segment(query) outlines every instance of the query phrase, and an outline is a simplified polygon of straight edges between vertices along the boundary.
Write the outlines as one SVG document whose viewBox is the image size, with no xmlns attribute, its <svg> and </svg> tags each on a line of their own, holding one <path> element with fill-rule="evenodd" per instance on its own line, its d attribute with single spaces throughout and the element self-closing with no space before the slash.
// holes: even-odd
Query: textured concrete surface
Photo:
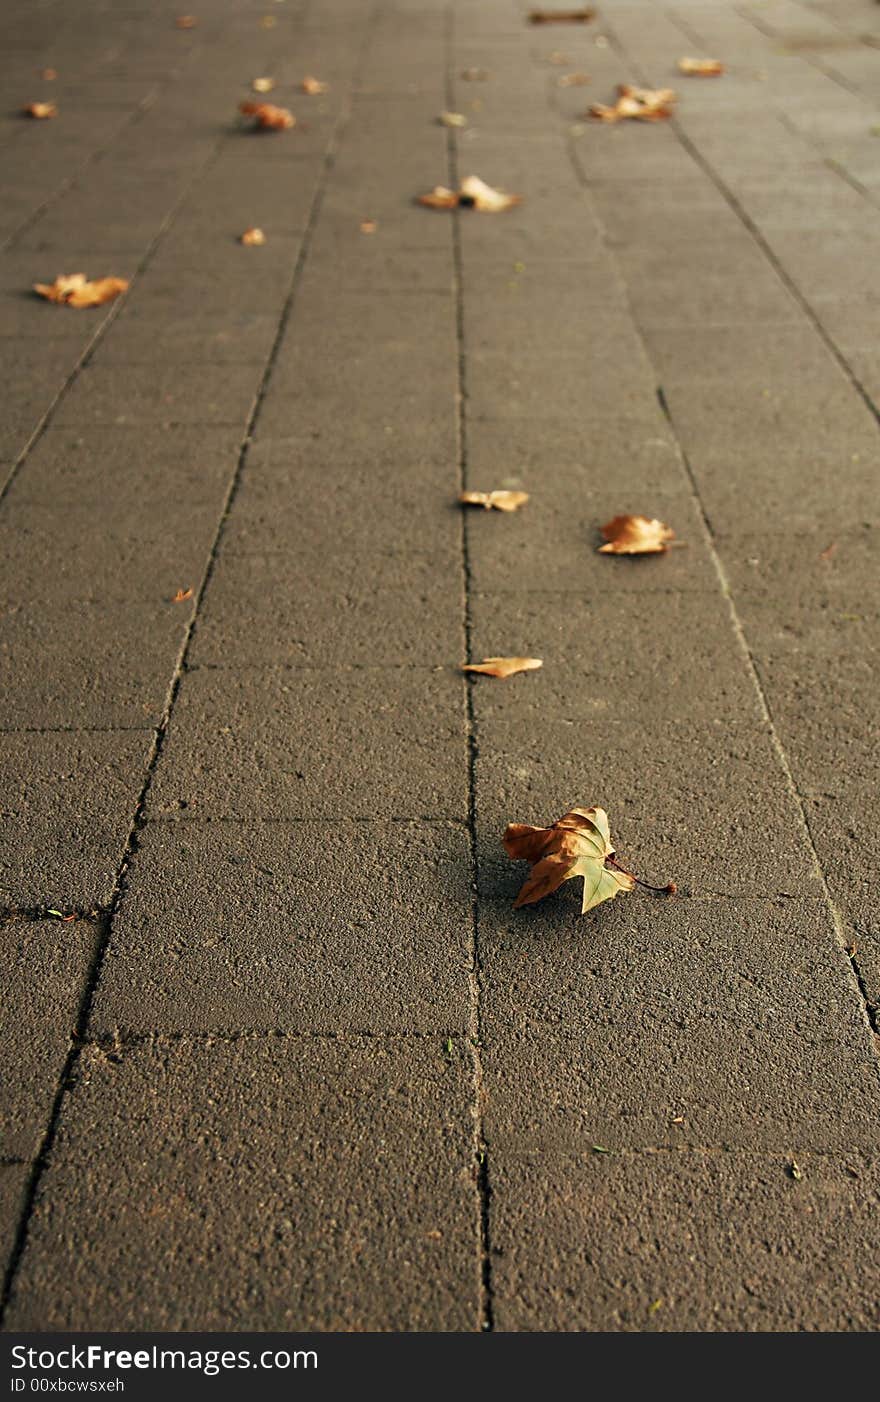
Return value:
<svg viewBox="0 0 880 1402">
<path fill-rule="evenodd" d="M 13 1 L 2 16 L 0 365 L 7 393 L 0 443 L 0 794 L 4 1049 L 0 1078 L 0 1239 L 4 1328 L 876 1332 L 880 1326 L 877 1129 L 880 1118 L 880 822 L 877 817 L 880 306 L 880 11 L 872 0 L 607 0 L 594 24 L 541 30 L 526 23 L 527 0 L 199 0 L 195 29 L 176 29 L 176 5 Z M 511 909 L 522 878 L 498 842 L 507 821 L 550 823 L 574 803 L 606 806 L 621 860 L 649 881 L 678 883 L 673 901 L 638 891 L 581 919 L 571 884 L 537 909 Z M 662 557 L 623 561 L 596 553 L 602 522 L 626 510 L 664 518 L 682 544 Z M 605 126 L 583 120 L 622 81 L 678 88 L 674 122 Z M 472 172 L 525 198 L 503 217 L 426 211 L 413 196 Z M 50 306 L 29 294 L 31 283 L 75 271 L 131 278 L 128 295 L 95 313 Z M 298 125 L 280 136 L 246 131 L 235 110 L 265 73 Z M 503 682 L 461 677 L 461 661 L 500 654 L 542 656 L 544 670 Z M 525 488 L 532 499 L 516 516 L 457 509 L 460 489 Z M 675 66 L 689 52 L 721 58 L 724 78 L 685 79 Z M 59 102 L 57 120 L 26 123 L 15 108 L 42 97 Z M 319 98 L 299 90 L 308 72 L 330 84 Z M 256 224 L 269 242 L 248 250 L 237 237 Z M 436 122 L 443 108 L 468 117 L 456 131 Z"/>
</svg>

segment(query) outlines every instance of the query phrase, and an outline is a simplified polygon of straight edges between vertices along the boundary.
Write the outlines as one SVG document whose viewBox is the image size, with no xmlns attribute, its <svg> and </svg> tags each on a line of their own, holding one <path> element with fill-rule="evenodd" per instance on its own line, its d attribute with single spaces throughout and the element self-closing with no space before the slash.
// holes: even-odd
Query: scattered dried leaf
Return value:
<svg viewBox="0 0 880 1402">
<path fill-rule="evenodd" d="M 463 114 L 449 111 L 445 111 L 440 113 L 437 120 L 441 125 L 451 128 L 460 128 L 467 126 L 467 118 Z"/>
<path fill-rule="evenodd" d="M 188 588 L 184 590 L 179 588 L 172 600 L 173 603 L 179 603 L 187 600 L 193 596 L 193 588 Z"/>
<path fill-rule="evenodd" d="M 541 659 L 517 657 L 490 657 L 485 659 L 479 664 L 465 664 L 462 668 L 463 672 L 485 675 L 500 679 L 504 679 L 520 673 L 539 669 L 544 665 Z"/>
<path fill-rule="evenodd" d="M 418 203 L 429 208 L 440 209 L 451 209 L 457 207 L 460 203 L 460 197 L 458 193 L 444 186 L 437 186 L 430 192 L 418 197 Z"/>
<path fill-rule="evenodd" d="M 585 23 L 591 21 L 595 16 L 596 12 L 592 7 L 574 10 L 532 11 L 528 17 L 530 24 L 563 23 Z"/>
<path fill-rule="evenodd" d="M 563 88 L 575 86 L 580 86 L 589 84 L 591 80 L 588 74 L 578 72 L 561 76 L 557 81 L 557 86 Z"/>
<path fill-rule="evenodd" d="M 360 229 L 361 233 L 369 235 L 373 234 L 377 231 L 378 225 L 378 221 L 371 219 L 364 219 L 360 225 Z"/>
<path fill-rule="evenodd" d="M 442 1233 L 440 1230 L 435 1229 L 425 1233 L 427 1239 L 433 1241 L 438 1241 L 442 1240 Z"/>
<path fill-rule="evenodd" d="M 274 28 L 277 24 L 277 17 L 270 15 L 266 15 L 261 18 L 259 22 L 261 27 L 265 29 Z"/>
<path fill-rule="evenodd" d="M 62 911 L 54 908 L 48 908 L 47 914 L 54 917 L 64 923 L 70 923 L 75 922 L 78 918 L 77 912 L 73 912 L 65 915 Z"/>
<path fill-rule="evenodd" d="M 595 103 L 589 110 L 589 115 L 602 121 L 610 123 L 625 119 L 632 119 L 646 121 L 655 121 L 667 119 L 673 115 L 676 93 L 670 89 L 660 89 L 654 90 L 623 84 L 618 86 L 618 99 L 613 107 Z"/>
<path fill-rule="evenodd" d="M 664 1301 L 662 1297 L 659 1297 L 652 1302 L 648 1308 L 648 1312 L 649 1316 L 654 1314 L 662 1308 Z"/>
<path fill-rule="evenodd" d="M 266 241 L 266 237 L 261 228 L 253 227 L 244 231 L 240 236 L 239 240 L 243 245 L 250 246 L 262 246 Z"/>
<path fill-rule="evenodd" d="M 246 116 L 253 116 L 257 129 L 272 130 L 284 130 L 292 128 L 296 124 L 296 119 L 288 109 L 267 103 L 242 102 L 239 107 L 239 111 Z"/>
<path fill-rule="evenodd" d="M 683 57 L 678 62 L 677 68 L 681 73 L 691 76 L 721 76 L 724 72 L 724 65 L 720 60 L 704 58 Z"/>
<path fill-rule="evenodd" d="M 312 76 L 307 76 L 301 81 L 301 90 L 308 95 L 319 95 L 328 91 L 328 84 Z"/>
<path fill-rule="evenodd" d="M 57 276 L 53 284 L 34 284 L 33 289 L 37 294 L 52 302 L 63 304 L 76 308 L 89 308 L 99 306 L 113 300 L 128 289 L 129 283 L 125 279 L 109 277 L 90 282 L 84 273 Z"/>
<path fill-rule="evenodd" d="M 175 22 L 177 28 L 185 30 L 195 27 L 198 23 L 197 17 L 190 15 L 178 16 Z"/>
<path fill-rule="evenodd" d="M 57 79 L 58 75 L 57 71 L 53 68 L 47 67 L 40 72 L 40 78 L 44 81 L 54 81 Z"/>
<path fill-rule="evenodd" d="M 584 881 L 582 914 L 601 903 L 633 889 L 636 879 L 630 874 L 606 865 L 606 861 L 613 856 L 608 817 L 601 807 L 592 807 L 586 810 L 574 808 L 547 829 L 523 824 L 509 824 L 503 837 L 504 848 L 511 859 L 528 861 L 533 869 L 513 904 L 516 908 L 537 902 L 558 889 L 567 880 L 580 877 Z"/>
<path fill-rule="evenodd" d="M 427 194 L 418 197 L 418 203 L 434 209 L 473 208 L 480 212 L 502 212 L 521 203 L 523 197 L 504 192 L 488 185 L 477 176 L 471 174 L 462 181 L 458 193 L 440 185 Z"/>
<path fill-rule="evenodd" d="M 252 90 L 258 93 L 267 93 L 274 89 L 277 81 L 273 78 L 268 76 L 258 77 L 253 79 L 251 84 Z"/>
<path fill-rule="evenodd" d="M 599 553 L 636 554 L 661 553 L 667 550 L 667 542 L 674 538 L 674 531 L 659 520 L 636 515 L 622 515 L 614 518 L 601 528 L 601 533 L 607 543 L 599 547 Z"/>
<path fill-rule="evenodd" d="M 830 561 L 838 548 L 838 543 L 835 541 L 830 543 L 827 547 L 820 552 L 819 558 L 824 561 Z"/>
<path fill-rule="evenodd" d="M 34 102 L 29 104 L 22 109 L 23 115 L 34 119 L 41 120 L 50 119 L 56 117 L 58 110 L 56 104 L 51 102 Z"/>
<path fill-rule="evenodd" d="M 507 490 L 494 490 L 489 492 L 469 491 L 462 492 L 459 498 L 460 503 L 467 505 L 480 506 L 486 509 L 494 509 L 506 512 L 515 512 L 529 500 L 529 494 L 523 491 Z"/>
<path fill-rule="evenodd" d="M 487 81 L 491 76 L 488 70 L 477 67 L 471 67 L 462 71 L 461 76 L 465 81 L 476 82 Z"/>
<path fill-rule="evenodd" d="M 792 1159 L 788 1165 L 788 1172 L 791 1179 L 798 1182 L 803 1180 L 804 1174 L 802 1169 L 796 1160 Z"/>
</svg>

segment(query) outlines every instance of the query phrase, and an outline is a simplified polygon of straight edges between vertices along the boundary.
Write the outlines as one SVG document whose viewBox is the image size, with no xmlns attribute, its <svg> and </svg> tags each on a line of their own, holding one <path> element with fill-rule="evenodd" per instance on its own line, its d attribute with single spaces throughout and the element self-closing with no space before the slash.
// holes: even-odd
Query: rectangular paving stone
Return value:
<svg viewBox="0 0 880 1402">
<path fill-rule="evenodd" d="M 876 1327 L 877 1266 L 876 1217 L 871 1207 L 878 1171 L 876 1160 L 862 1156 L 798 1156 L 804 1178 L 792 1180 L 784 1150 L 772 1155 L 727 1153 L 705 1152 L 612 1156 L 526 1154 L 493 1167 L 494 1234 L 493 1278 L 496 1327 L 504 1331 L 579 1330 L 602 1332 L 869 1332 Z"/>
<path fill-rule="evenodd" d="M 0 814 L 7 837 L 0 855 L 0 899 L 7 908 L 47 907 L 88 909 L 110 900 L 142 787 L 153 740 L 153 731 L 122 733 L 29 733 L 0 735 Z"/>
<path fill-rule="evenodd" d="M 108 364 L 150 365 L 187 364 L 198 361 L 207 366 L 218 364 L 254 365 L 262 366 L 267 362 L 278 331 L 279 317 L 274 314 L 252 314 L 248 312 L 215 313 L 209 319 L 163 315 L 160 319 L 146 315 L 146 308 L 140 303 L 135 313 L 115 320 L 107 336 L 100 341 L 91 358 L 92 362 L 102 367 Z"/>
<path fill-rule="evenodd" d="M 578 892 L 562 890 L 539 907 L 515 911 L 486 900 L 480 922 L 481 984 L 483 988 L 483 1064 L 487 1095 L 486 1134 L 497 1153 L 541 1147 L 589 1152 L 593 1143 L 611 1149 L 655 1147 L 671 1152 L 688 1146 L 721 1145 L 773 1151 L 870 1149 L 880 1101 L 880 1066 L 848 962 L 822 901 L 660 898 L 636 891 L 581 917 Z"/>
<path fill-rule="evenodd" d="M 681 695 L 688 694 L 689 717 L 759 723 L 762 717 L 754 684 L 736 637 L 727 604 L 719 594 L 620 591 L 604 594 L 600 607 L 595 594 L 517 591 L 475 595 L 470 603 L 472 656 L 530 656 L 543 658 L 543 670 L 505 686 L 473 680 L 472 704 L 479 721 L 490 727 L 493 717 L 531 718 L 539 732 L 546 718 L 571 721 L 632 720 L 649 724 L 681 719 Z"/>
<path fill-rule="evenodd" d="M 84 369 L 55 413 L 53 422 L 58 426 L 121 425 L 143 423 L 151 425 L 186 423 L 244 425 L 253 407 L 259 387 L 259 369 L 251 366 L 189 364 L 166 367 L 100 366 Z"/>
<path fill-rule="evenodd" d="M 468 916 L 471 876 L 465 829 L 433 824 L 273 823 L 150 824 L 142 835 L 103 968 L 91 1026 L 102 1035 L 118 1027 L 133 1032 L 287 1031 L 301 1033 L 405 1033 L 465 1035 L 468 1026 L 471 925 Z"/>
<path fill-rule="evenodd" d="M 53 1103 L 77 1021 L 90 970 L 99 942 L 99 928 L 91 922 L 13 918 L 0 921 L 0 948 L 3 952 L 4 978 L 4 1004 L 16 1036 L 8 1038 L 0 1101 L 0 1160 L 35 1158 L 51 1116 Z"/>
<path fill-rule="evenodd" d="M 360 1330 L 472 1330 L 478 1327 L 480 1256 L 472 1122 L 472 1071 L 466 1050 L 445 1057 L 442 1039 L 310 1039 L 265 1037 L 224 1042 L 156 1041 L 113 1055 L 87 1048 L 80 1062 L 77 1085 L 65 1105 L 49 1171 L 43 1179 L 6 1324 L 14 1330 L 54 1328 Z M 126 1163 L 126 1172 L 106 1175 L 108 1162 Z M 100 1230 L 92 1208 L 97 1194 L 102 1203 Z"/>
<path fill-rule="evenodd" d="M 25 1208 L 26 1196 L 32 1170 L 30 1164 L 16 1163 L 0 1164 L 0 1260 L 3 1264 L 4 1272 L 14 1248 L 20 1221 Z"/>
<path fill-rule="evenodd" d="M 789 791 L 768 734 L 754 726 L 721 722 L 691 723 L 685 701 L 679 721 L 659 727 L 603 719 L 591 722 L 547 717 L 541 726 L 520 717 L 514 691 L 504 723 L 497 717 L 478 730 L 477 809 L 481 859 L 502 862 L 506 890 L 514 897 L 520 872 L 510 870 L 499 843 L 507 822 L 549 825 L 571 807 L 598 804 L 608 810 L 623 865 L 634 864 L 638 875 L 661 885 L 673 879 L 685 893 L 769 898 L 778 895 L 820 897 L 821 891 L 811 852 L 800 825 L 799 810 Z"/>
<path fill-rule="evenodd" d="M 200 612 L 191 660 L 195 664 L 225 666 L 231 658 L 236 666 L 448 666 L 460 657 L 462 646 L 462 576 L 460 564 L 450 553 L 438 556 L 391 548 L 387 555 L 367 535 L 355 551 L 315 551 L 221 556 L 213 571 L 203 608 Z"/>
<path fill-rule="evenodd" d="M 456 661 L 447 671 L 409 668 L 293 669 L 259 672 L 200 669 L 184 678 L 165 748 L 151 791 L 149 810 L 152 816 L 204 818 L 269 818 L 464 819 L 467 805 L 464 753 L 464 695 Z M 408 723 L 415 714 L 421 719 L 417 728 Z"/>
</svg>

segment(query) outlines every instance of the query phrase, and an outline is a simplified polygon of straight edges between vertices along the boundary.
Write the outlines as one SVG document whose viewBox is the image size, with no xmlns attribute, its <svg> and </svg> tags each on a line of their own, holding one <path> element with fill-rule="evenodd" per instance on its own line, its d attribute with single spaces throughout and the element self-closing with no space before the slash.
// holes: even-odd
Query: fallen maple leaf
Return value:
<svg viewBox="0 0 880 1402">
<path fill-rule="evenodd" d="M 240 236 L 239 240 L 243 245 L 250 246 L 260 246 L 266 243 L 266 237 L 264 233 L 260 228 L 253 227 L 244 231 Z"/>
<path fill-rule="evenodd" d="M 605 864 L 614 855 L 607 813 L 600 807 L 585 809 L 574 808 L 547 829 L 523 824 L 509 824 L 502 839 L 506 852 L 512 859 L 528 861 L 533 869 L 514 902 L 515 908 L 537 902 L 558 889 L 567 879 L 582 878 L 584 883 L 581 913 L 634 888 L 636 881 L 632 874 Z"/>
<path fill-rule="evenodd" d="M 702 59 L 690 57 L 683 57 L 678 62 L 677 67 L 681 73 L 692 76 L 718 76 L 724 74 L 724 64 L 718 59 Z"/>
<path fill-rule="evenodd" d="M 498 190 L 488 185 L 477 176 L 471 175 L 462 180 L 458 193 L 440 185 L 427 194 L 418 197 L 418 202 L 430 208 L 449 209 L 458 207 L 475 209 L 480 212 L 502 212 L 521 203 L 522 197 Z"/>
<path fill-rule="evenodd" d="M 307 76 L 302 79 L 301 86 L 301 90 L 308 95 L 319 95 L 328 91 L 328 84 L 312 76 Z"/>
<path fill-rule="evenodd" d="M 193 593 L 193 588 L 188 588 L 185 590 L 179 588 L 172 600 L 173 603 L 177 603 L 185 601 L 192 597 Z"/>
<path fill-rule="evenodd" d="M 607 543 L 599 547 L 599 553 L 632 554 L 661 553 L 667 550 L 667 542 L 674 538 L 674 531 L 659 520 L 635 515 L 622 515 L 614 518 L 601 528 L 601 533 Z"/>
<path fill-rule="evenodd" d="M 377 221 L 370 219 L 365 219 L 361 221 L 360 227 L 360 231 L 364 234 L 370 235 L 376 232 L 378 227 Z"/>
<path fill-rule="evenodd" d="M 441 125 L 451 128 L 460 128 L 467 125 L 467 118 L 463 114 L 450 111 L 445 111 L 440 113 L 437 120 Z"/>
<path fill-rule="evenodd" d="M 613 107 L 595 103 L 589 110 L 589 115 L 606 122 L 615 122 L 627 118 L 646 121 L 655 121 L 667 119 L 672 116 L 676 99 L 676 93 L 670 89 L 660 89 L 654 90 L 623 84 L 618 86 L 618 100 Z"/>
<path fill-rule="evenodd" d="M 595 17 L 595 10 L 590 7 L 578 10 L 540 11 L 532 11 L 528 17 L 530 24 L 561 23 L 587 23 Z"/>
<path fill-rule="evenodd" d="M 260 93 L 269 93 L 276 85 L 276 79 L 266 76 L 264 77 L 258 77 L 252 80 L 251 86 L 253 91 Z"/>
<path fill-rule="evenodd" d="M 515 657 L 487 657 L 479 664 L 466 664 L 461 668 L 464 672 L 480 674 L 502 679 L 524 672 L 540 669 L 543 665 L 542 659 Z"/>
<path fill-rule="evenodd" d="M 43 81 L 53 81 L 57 79 L 58 75 L 57 71 L 53 68 L 46 68 L 41 71 L 40 76 Z"/>
<path fill-rule="evenodd" d="M 199 23 L 197 17 L 190 15 L 184 15 L 178 17 L 175 22 L 178 29 L 191 29 Z"/>
<path fill-rule="evenodd" d="M 254 117 L 257 129 L 282 130 L 293 128 L 297 120 L 288 109 L 267 103 L 242 102 L 239 107 L 239 111 L 244 115 Z"/>
<path fill-rule="evenodd" d="M 57 276 L 53 284 L 34 284 L 33 289 L 37 294 L 53 302 L 77 308 L 89 308 L 99 306 L 113 300 L 128 289 L 129 284 L 127 280 L 113 277 L 108 277 L 91 282 L 81 273 Z"/>
<path fill-rule="evenodd" d="M 22 109 L 23 115 L 40 120 L 54 118 L 57 114 L 58 110 L 56 104 L 51 102 L 34 102 L 29 104 Z"/>
<path fill-rule="evenodd" d="M 495 509 L 507 512 L 512 512 L 517 510 L 529 500 L 529 494 L 523 491 L 501 490 L 495 490 L 488 492 L 468 491 L 461 493 L 459 500 L 461 504 L 479 506 L 488 509 Z"/>
<path fill-rule="evenodd" d="M 572 73 L 560 77 L 557 81 L 557 87 L 566 87 L 586 85 L 591 82 L 589 75 L 582 73 Z"/>
</svg>

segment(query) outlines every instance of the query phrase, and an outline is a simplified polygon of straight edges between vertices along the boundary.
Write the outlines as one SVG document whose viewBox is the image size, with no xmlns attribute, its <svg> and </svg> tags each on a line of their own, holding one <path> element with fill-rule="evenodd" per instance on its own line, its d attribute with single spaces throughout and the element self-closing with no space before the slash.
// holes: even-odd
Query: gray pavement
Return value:
<svg viewBox="0 0 880 1402">
<path fill-rule="evenodd" d="M 529 27 L 522 0 L 198 0 L 196 28 L 177 29 L 178 4 L 12 0 L 5 10 L 0 358 L 7 392 L 0 449 L 4 680 L 0 726 L 0 891 L 5 1027 L 0 1104 L 0 1224 L 6 1329 L 135 1329 L 875 1331 L 880 1327 L 880 937 L 877 790 L 880 10 L 871 0 L 606 0 L 592 26 Z M 670 902 L 636 892 L 581 919 L 570 887 L 535 909 L 511 909 L 521 878 L 499 846 L 506 822 L 549 823 L 573 804 L 603 804 L 624 862 L 680 891 Z M 621 561 L 596 554 L 599 524 L 625 510 L 662 516 L 687 545 L 660 558 Z M 675 122 L 604 127 L 579 118 L 623 81 L 678 88 Z M 75 271 L 132 278 L 128 295 L 98 312 L 72 312 L 26 295 L 31 283 Z M 472 172 L 525 198 L 505 216 L 431 213 L 412 197 Z M 235 108 L 264 73 L 299 124 L 280 136 L 242 131 Z M 533 498 L 517 516 L 457 511 L 463 487 L 525 486 Z M 461 678 L 465 656 L 543 656 L 545 669 L 504 683 Z M 728 64 L 720 80 L 679 78 L 675 62 L 692 51 Z M 59 103 L 57 120 L 26 123 L 16 108 L 44 97 Z M 470 125 L 453 132 L 435 121 L 442 108 L 463 111 Z M 320 98 L 296 90 L 308 72 L 329 82 Z M 263 249 L 235 241 L 252 224 L 267 231 Z"/>
</svg>

